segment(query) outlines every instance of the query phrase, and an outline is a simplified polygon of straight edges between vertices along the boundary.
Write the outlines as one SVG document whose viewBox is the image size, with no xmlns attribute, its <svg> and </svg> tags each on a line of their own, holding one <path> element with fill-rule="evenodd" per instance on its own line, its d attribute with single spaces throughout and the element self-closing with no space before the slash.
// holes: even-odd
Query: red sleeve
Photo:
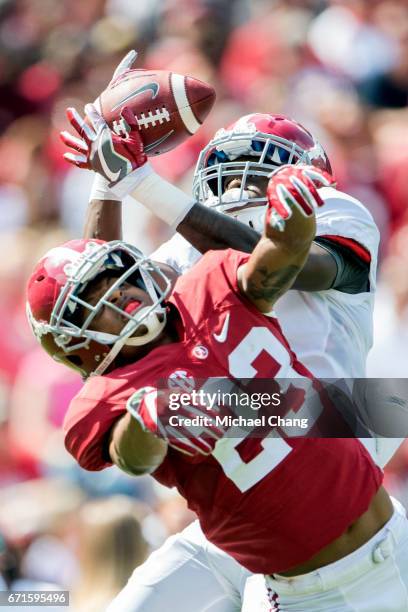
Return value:
<svg viewBox="0 0 408 612">
<path fill-rule="evenodd" d="M 237 272 L 239 268 L 247 262 L 251 254 L 232 249 L 208 251 L 201 259 L 203 263 L 203 270 L 200 272 L 207 277 L 207 283 L 211 286 L 217 283 L 221 270 L 227 282 L 229 287 L 235 293 L 240 293 L 238 285 Z M 198 263 L 194 266 L 198 269 Z"/>
<path fill-rule="evenodd" d="M 371 254 L 366 248 L 356 241 L 352 239 L 341 236 L 331 235 L 323 235 L 319 237 L 329 240 L 334 243 L 345 247 L 349 249 L 356 255 L 365 263 L 371 263 Z"/>
<path fill-rule="evenodd" d="M 101 401 L 96 403 L 92 400 L 79 397 L 72 401 L 64 421 L 65 445 L 68 451 L 84 469 L 92 471 L 101 470 L 112 465 L 108 452 L 108 448 L 110 431 L 115 422 L 126 412 L 125 408 L 115 404 Z"/>
<path fill-rule="evenodd" d="M 231 286 L 235 292 L 240 293 L 238 285 L 238 281 L 237 274 L 239 268 L 246 263 L 249 259 L 251 254 L 238 251 L 231 249 L 226 250 L 228 251 L 224 251 L 224 256 L 222 262 L 227 276 Z"/>
<path fill-rule="evenodd" d="M 194 268 L 198 269 L 198 266 L 201 265 L 209 269 L 226 264 L 231 270 L 235 269 L 247 261 L 251 254 L 243 252 L 230 248 L 226 249 L 214 250 L 207 251 L 194 265 Z"/>
<path fill-rule="evenodd" d="M 195 334 L 194 327 L 201 324 L 203 320 L 207 320 L 211 312 L 221 304 L 226 305 L 225 300 L 235 300 L 241 293 L 238 287 L 237 269 L 247 261 L 250 255 L 231 249 L 226 250 L 208 251 L 189 271 L 179 277 L 170 300 L 177 308 L 182 318 L 187 335 Z"/>
</svg>

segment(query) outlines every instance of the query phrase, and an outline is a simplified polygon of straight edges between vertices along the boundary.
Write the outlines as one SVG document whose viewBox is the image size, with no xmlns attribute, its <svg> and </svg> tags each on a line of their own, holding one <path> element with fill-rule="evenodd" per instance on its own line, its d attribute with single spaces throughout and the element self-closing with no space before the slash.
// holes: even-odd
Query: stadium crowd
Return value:
<svg viewBox="0 0 408 612">
<path fill-rule="evenodd" d="M 60 426 L 68 403 L 81 384 L 76 375 L 51 361 L 35 343 L 24 318 L 24 286 L 34 261 L 51 246 L 81 234 L 92 175 L 71 167 L 62 158 L 63 146 L 57 134 L 67 127 L 64 111 L 67 106 L 81 107 L 103 90 L 120 58 L 132 47 L 139 51 L 136 67 L 172 70 L 208 81 L 216 88 L 217 102 L 205 125 L 181 147 L 152 161 L 158 172 L 189 192 L 197 155 L 215 131 L 247 112 L 286 113 L 307 126 L 318 138 L 330 156 L 340 188 L 363 201 L 373 214 L 381 233 L 380 279 L 375 316 L 375 343 L 368 363 L 368 377 L 408 377 L 408 109 L 408 6 L 405 0 L 105 0 L 1 0 L 0 7 L 0 225 L 2 252 L 0 263 L 0 317 L 2 325 L 0 347 L 0 580 L 16 588 L 52 584 L 71 590 L 75 610 L 99 610 L 122 587 L 132 569 L 168 536 L 193 520 L 182 499 L 152 484 L 148 478 L 130 479 L 114 468 L 91 475 L 80 469 L 65 451 Z M 148 253 L 168 237 L 168 228 L 131 200 L 125 204 L 125 237 Z M 403 446 L 387 469 L 386 483 L 404 504 L 408 503 L 408 446 Z M 95 583 L 107 586 L 97 602 L 89 601 Z M 107 565 L 92 562 L 103 557 Z"/>
</svg>

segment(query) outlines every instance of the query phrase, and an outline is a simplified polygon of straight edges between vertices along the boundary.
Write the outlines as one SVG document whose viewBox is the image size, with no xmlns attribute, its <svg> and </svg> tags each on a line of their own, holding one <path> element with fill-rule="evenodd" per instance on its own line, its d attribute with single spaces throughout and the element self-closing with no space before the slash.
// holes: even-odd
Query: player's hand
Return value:
<svg viewBox="0 0 408 612">
<path fill-rule="evenodd" d="M 75 108 L 67 108 L 66 112 L 68 120 L 77 133 L 80 138 L 73 136 L 68 132 L 64 131 L 60 133 L 61 140 L 76 153 L 67 153 L 63 156 L 67 161 L 81 168 L 86 168 L 92 171 L 92 166 L 87 158 L 88 148 L 85 136 L 86 132 L 88 126 L 84 125 L 83 120 Z M 116 67 L 108 86 L 110 87 L 130 70 L 137 57 L 137 52 L 133 49 L 122 59 Z M 97 106 L 97 99 L 92 106 Z M 94 135 L 89 134 L 90 138 Z"/>
<path fill-rule="evenodd" d="M 116 68 L 108 85 L 108 87 L 112 86 L 115 82 L 125 75 L 129 71 L 136 60 L 138 54 L 135 50 L 131 50 L 120 62 Z"/>
<path fill-rule="evenodd" d="M 68 119 L 78 136 L 74 136 L 64 130 L 60 135 L 62 140 L 71 150 L 62 156 L 70 163 L 79 167 L 94 170 L 108 180 L 110 189 L 115 186 L 134 170 L 143 166 L 147 160 L 138 125 L 133 113 L 129 107 L 124 107 L 121 112 L 121 117 L 125 123 L 127 132 L 126 136 L 117 135 L 110 130 L 108 125 L 92 104 L 86 104 L 85 109 L 90 125 L 82 118 L 75 108 L 68 108 L 66 112 Z"/>
<path fill-rule="evenodd" d="M 192 402 L 189 406 L 181 405 L 172 411 L 169 407 L 170 398 L 179 396 L 170 390 L 158 390 L 152 387 L 144 387 L 134 394 L 127 403 L 127 410 L 139 423 L 144 431 L 148 431 L 168 442 L 170 446 L 181 452 L 190 456 L 209 455 L 214 448 L 216 441 L 224 436 L 225 430 L 216 425 L 216 414 L 220 414 L 215 406 L 208 411 L 206 407 Z M 189 425 L 185 420 L 190 420 L 196 417 L 206 418 L 202 425 Z"/>
<path fill-rule="evenodd" d="M 324 204 L 322 199 L 317 190 L 321 187 L 327 187 L 333 184 L 334 180 L 328 173 L 313 166 L 293 165 L 286 165 L 274 171 L 271 176 L 267 188 L 267 195 L 268 207 L 266 215 L 266 222 L 274 228 L 283 232 L 285 228 L 285 223 L 296 211 L 307 217 L 313 216 L 316 209 Z"/>
</svg>

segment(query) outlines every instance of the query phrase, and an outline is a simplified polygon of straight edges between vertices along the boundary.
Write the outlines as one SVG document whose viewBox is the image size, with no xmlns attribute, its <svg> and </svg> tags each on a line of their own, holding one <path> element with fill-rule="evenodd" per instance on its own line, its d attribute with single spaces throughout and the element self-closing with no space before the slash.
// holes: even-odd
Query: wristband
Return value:
<svg viewBox="0 0 408 612">
<path fill-rule="evenodd" d="M 135 169 L 117 183 L 110 183 L 108 188 L 112 191 L 116 198 L 121 200 L 132 192 L 144 179 L 154 173 L 153 169 L 150 164 L 147 162 L 140 167 Z"/>
<path fill-rule="evenodd" d="M 177 227 L 184 218 L 195 203 L 194 199 L 186 194 L 181 190 L 162 178 L 152 170 L 132 191 L 130 195 L 173 229 Z"/>
<path fill-rule="evenodd" d="M 110 190 L 108 180 L 100 174 L 96 173 L 95 174 L 89 198 L 89 201 L 96 200 L 103 200 L 116 201 L 120 202 L 121 200 Z"/>
<path fill-rule="evenodd" d="M 182 191 L 161 177 L 156 173 L 147 161 L 143 166 L 134 170 L 117 184 L 111 184 L 110 189 L 116 198 L 123 199 L 126 195 L 130 195 L 142 204 L 156 216 L 162 220 L 171 227 L 175 228 L 184 218 L 195 203 L 195 200 L 188 196 Z"/>
</svg>

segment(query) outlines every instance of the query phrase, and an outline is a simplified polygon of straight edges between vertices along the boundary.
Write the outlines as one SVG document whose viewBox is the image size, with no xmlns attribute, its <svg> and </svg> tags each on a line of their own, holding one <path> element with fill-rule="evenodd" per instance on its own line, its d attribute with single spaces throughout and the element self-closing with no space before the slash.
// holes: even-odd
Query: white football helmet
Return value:
<svg viewBox="0 0 408 612">
<path fill-rule="evenodd" d="M 194 174 L 193 187 L 193 194 L 198 201 L 221 212 L 228 214 L 249 225 L 258 231 L 262 232 L 266 201 L 266 197 L 253 197 L 253 192 L 249 193 L 247 189 L 249 176 L 268 177 L 272 171 L 285 164 L 298 164 L 313 165 L 332 174 L 330 162 L 324 150 L 312 134 L 296 121 L 282 115 L 261 114 L 256 113 L 244 116 L 225 129 L 220 129 L 206 147 L 201 151 Z M 243 178 L 239 187 L 230 189 L 224 193 L 225 178 L 233 176 Z M 254 157 L 253 161 L 239 161 L 243 157 Z"/>
</svg>

